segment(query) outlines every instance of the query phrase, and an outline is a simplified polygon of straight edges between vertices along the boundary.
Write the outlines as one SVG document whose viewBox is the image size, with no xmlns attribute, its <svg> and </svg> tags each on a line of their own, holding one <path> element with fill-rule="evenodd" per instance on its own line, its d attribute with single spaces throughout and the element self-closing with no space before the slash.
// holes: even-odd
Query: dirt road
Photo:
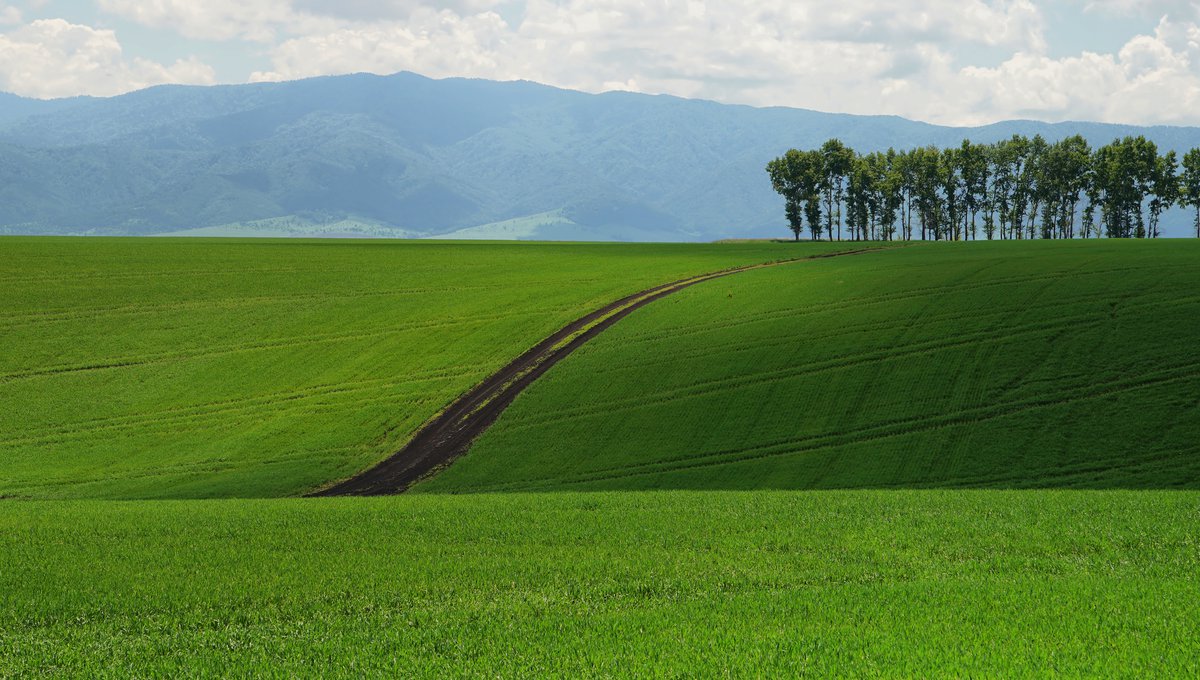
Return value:
<svg viewBox="0 0 1200 680">
<path fill-rule="evenodd" d="M 740 267 L 683 279 L 644 290 L 616 301 L 570 323 L 526 352 L 461 396 L 437 416 L 425 424 L 401 450 L 375 466 L 351 478 L 314 492 L 309 496 L 387 495 L 400 493 L 424 477 L 448 465 L 468 450 L 473 441 L 491 425 L 522 391 L 553 366 L 586 342 L 638 308 L 683 289 L 703 282 L 750 270 L 824 258 L 868 252 L 875 249 L 861 249 Z"/>
</svg>

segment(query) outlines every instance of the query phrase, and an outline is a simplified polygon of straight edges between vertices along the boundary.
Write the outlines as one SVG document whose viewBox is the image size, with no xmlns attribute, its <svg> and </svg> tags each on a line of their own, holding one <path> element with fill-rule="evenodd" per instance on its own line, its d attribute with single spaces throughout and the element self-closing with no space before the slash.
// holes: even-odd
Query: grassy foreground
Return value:
<svg viewBox="0 0 1200 680">
<path fill-rule="evenodd" d="M 837 244 L 648 245 L 391 242 L 360 241 L 0 238 L 0 451 L 0 496 L 161 498 L 295 495 L 361 470 L 397 450 L 413 430 L 465 390 L 567 322 L 626 294 L 690 275 L 851 247 Z"/>
<path fill-rule="evenodd" d="M 635 312 L 560 363 L 524 392 L 463 459 L 419 488 L 435 491 L 691 488 L 695 489 L 945 487 L 1200 488 L 1200 241 L 1015 242 L 926 245 L 751 271 L 690 288 Z"/>
<path fill-rule="evenodd" d="M 9 297 L 0 312 L 0 598 L 0 677 L 344 676 L 1022 676 L 1043 674 L 1152 677 L 1200 675 L 1194 632 L 1200 613 L 1200 495 L 1197 491 L 944 490 L 798 491 L 770 487 L 967 486 L 1195 487 L 1200 476 L 1200 380 L 1194 349 L 1200 333 L 1200 253 L 1192 243 L 1001 244 L 929 245 L 750 272 L 697 286 L 638 310 L 544 375 L 463 459 L 421 488 L 426 491 L 536 489 L 547 493 L 421 494 L 379 499 L 31 500 L 20 498 L 254 496 L 289 495 L 352 472 L 393 450 L 417 425 L 468 386 L 565 322 L 628 292 L 688 274 L 848 246 L 773 244 L 673 246 L 0 239 L 0 281 Z"/>
<path fill-rule="evenodd" d="M 298 675 L 498 676 L 793 675 L 1006 676 L 1040 674 L 1107 676 L 1193 676 L 1200 672 L 1194 637 L 1200 608 L 1200 495 L 1188 492 L 904 491 L 900 492 L 687 492 L 394 497 L 379 499 L 123 502 L 9 502 L 0 504 L 0 570 L 4 605 L 0 610 L 0 676 L 63 675 L 87 676 Z"/>
</svg>

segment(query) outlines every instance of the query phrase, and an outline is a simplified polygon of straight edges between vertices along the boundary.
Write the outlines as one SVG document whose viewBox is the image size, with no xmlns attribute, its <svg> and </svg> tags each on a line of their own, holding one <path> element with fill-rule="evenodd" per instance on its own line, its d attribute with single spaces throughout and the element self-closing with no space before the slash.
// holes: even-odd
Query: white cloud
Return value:
<svg viewBox="0 0 1200 680">
<path fill-rule="evenodd" d="M 435 76 L 486 74 L 511 77 L 514 72 L 503 69 L 502 63 L 513 52 L 507 48 L 508 26 L 498 15 L 490 12 L 462 17 L 448 10 L 438 11 L 417 11 L 406 24 L 391 23 L 338 30 L 327 34 L 294 39 L 284 42 L 273 51 L 273 71 L 251 74 L 251 81 L 288 79 L 317 75 L 363 71 L 387 73 L 411 67 Z"/>
<path fill-rule="evenodd" d="M 382 73 L 410 70 L 436 77 L 457 76 L 533 80 L 590 91 L 619 88 L 760 105 L 784 105 L 859 113 L 888 113 L 948 124 L 976 124 L 1014 117 L 1200 124 L 1200 4 L 1192 0 L 1071 0 L 1072 12 L 1092 11 L 1115 17 L 1132 14 L 1161 20 L 1151 35 L 1130 35 L 1121 49 L 1050 57 L 1047 20 L 1040 8 L 1055 0 L 929 0 L 901 3 L 882 0 L 479 0 L 224 0 L 97 0 L 103 9 L 134 21 L 199 39 L 252 41 L 264 45 L 271 64 L 248 75 L 250 80 L 274 80 L 362 71 Z M 125 68 L 161 77 L 205 77 L 182 62 L 169 67 L 134 63 Z"/>
<path fill-rule="evenodd" d="M 1200 6 L 1193 0 L 1091 0 L 1085 7 L 1090 11 L 1098 11 L 1117 15 L 1149 17 L 1153 19 L 1168 17 L 1178 20 L 1195 20 L 1200 19 Z"/>
<path fill-rule="evenodd" d="M 740 90 L 760 91 L 771 84 L 811 93 L 839 82 L 851 86 L 865 78 L 875 78 L 911 58 L 918 44 L 981 44 L 1039 51 L 1044 43 L 1040 15 L 1029 1 L 937 0 L 918 12 L 897 9 L 893 3 L 874 0 L 824 0 L 802 4 L 789 1 L 722 3 L 693 0 L 607 0 L 555 2 L 548 0 L 527 0 L 521 21 L 511 25 L 491 10 L 473 14 L 414 7 L 405 21 L 347 24 L 330 33 L 304 35 L 284 41 L 272 51 L 273 69 L 253 75 L 259 80 L 363 70 L 386 72 L 408 69 L 436 76 L 455 75 L 543 80 L 557 85 L 595 90 L 617 82 L 646 90 L 698 96 L 736 96 Z M 851 95 L 849 100 L 877 98 L 878 86 L 870 91 Z M 811 104 L 844 108 L 831 96 Z"/>
<path fill-rule="evenodd" d="M 293 0 L 293 6 L 297 12 L 318 16 L 357 21 L 372 21 L 390 19 L 404 19 L 416 10 L 448 10 L 460 15 L 481 13 L 505 4 L 507 0 L 446 0 L 430 2 L 426 0 Z"/>
<path fill-rule="evenodd" d="M 310 33 L 330 30 L 337 26 L 336 22 L 296 10 L 289 0 L 206 0 L 199 2 L 192 0 L 155 0 L 149 3 L 142 0 L 97 0 L 102 9 L 149 27 L 174 30 L 187 37 L 211 40 L 242 39 L 257 42 L 272 42 L 279 34 Z"/>
<path fill-rule="evenodd" d="M 45 19 L 35 21 L 0 36 L 0 90 L 28 96 L 43 98 L 84 94 L 111 95 L 162 83 L 188 83 L 205 84 L 214 82 L 213 69 L 193 58 L 181 59 L 168 66 L 144 59 L 125 60 L 121 46 L 113 32 L 70 23 L 62 19 Z"/>
<path fill-rule="evenodd" d="M 1200 72 L 1197 61 L 1200 30 L 1194 25 L 1182 26 L 1163 20 L 1154 34 L 1134 36 L 1115 54 L 1086 53 L 1075 57 L 1051 59 L 1041 55 L 1018 53 L 995 68 L 965 68 L 955 73 L 945 73 L 928 84 L 929 93 L 952 92 L 978 114 L 965 114 L 968 122 L 982 122 L 999 118 L 1028 117 L 1051 120 L 1075 119 L 1113 122 L 1195 124 L 1200 122 Z M 1191 42 L 1179 41 L 1179 35 L 1190 36 Z"/>
<path fill-rule="evenodd" d="M 490 10 L 473 13 L 413 6 L 405 20 L 346 24 L 329 33 L 302 35 L 284 41 L 271 50 L 272 69 L 253 73 L 252 80 L 273 80 L 358 71 L 388 72 L 411 70 L 436 77 L 459 76 L 533 80 L 591 91 L 619 88 L 756 104 L 787 104 L 828 110 L 876 113 L 885 93 L 898 114 L 929 113 L 922 100 L 929 91 L 908 86 L 903 77 L 921 78 L 956 46 L 981 44 L 1037 53 L 1045 44 L 1041 13 L 1027 0 L 932 0 L 916 11 L 877 0 L 857 0 L 705 2 L 698 0 L 567 0 L 527 0 L 521 21 L 509 23 Z M 938 111 L 942 119 L 961 117 L 960 110 Z"/>
<path fill-rule="evenodd" d="M 0 26 L 14 25 L 22 23 L 22 14 L 19 8 L 8 5 L 0 4 Z"/>
<path fill-rule="evenodd" d="M 497 0 L 454 0 L 447 2 L 420 0 L 207 0 L 200 2 L 188 0 L 97 0 L 99 7 L 109 13 L 126 18 L 149 27 L 174 30 L 187 37 L 209 40 L 241 39 L 256 42 L 272 42 L 281 37 L 335 32 L 348 25 L 384 21 L 408 20 L 413 14 L 440 10 L 466 16 L 482 12 L 501 3 Z"/>
</svg>

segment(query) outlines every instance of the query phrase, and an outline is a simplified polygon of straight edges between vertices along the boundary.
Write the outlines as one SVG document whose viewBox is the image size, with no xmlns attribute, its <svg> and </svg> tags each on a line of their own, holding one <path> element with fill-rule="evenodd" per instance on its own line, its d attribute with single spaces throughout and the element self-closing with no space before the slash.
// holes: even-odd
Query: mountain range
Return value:
<svg viewBox="0 0 1200 680">
<path fill-rule="evenodd" d="M 386 76 L 359 74 L 287 82 L 213 86 L 161 86 L 113 97 L 34 100 L 0 93 L 0 234 L 292 235 L 686 241 L 787 235 L 781 203 L 769 187 L 764 164 L 789 148 L 808 148 L 836 136 L 860 151 L 956 144 L 964 138 L 987 143 L 1019 133 L 1056 139 L 1078 133 L 1099 145 L 1129 134 L 1143 134 L 1164 148 L 1182 151 L 1200 145 L 1200 128 L 1010 121 L 972 129 L 937 126 L 890 116 L 858 116 L 779 107 L 763 108 L 622 92 L 589 94 L 532 83 L 460 79 L 435 80 L 407 72 Z M 1167 233 L 1186 235 L 1191 224 L 1180 216 Z"/>
</svg>

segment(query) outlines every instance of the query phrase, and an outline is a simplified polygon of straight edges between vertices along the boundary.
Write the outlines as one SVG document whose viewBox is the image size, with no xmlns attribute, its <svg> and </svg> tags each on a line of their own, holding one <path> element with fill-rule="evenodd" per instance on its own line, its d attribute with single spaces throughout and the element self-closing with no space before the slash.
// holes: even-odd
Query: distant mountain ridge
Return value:
<svg viewBox="0 0 1200 680">
<path fill-rule="evenodd" d="M 115 97 L 40 101 L 0 93 L 0 233 L 417 236 L 622 240 L 694 240 L 787 234 L 782 210 L 763 169 L 767 161 L 791 147 L 812 147 L 833 136 L 860 150 L 955 144 L 964 138 L 988 143 L 1018 133 L 1056 139 L 1079 132 L 1097 145 L 1128 134 L 1143 134 L 1165 148 L 1182 151 L 1200 145 L 1200 128 L 1013 121 L 976 128 L 941 127 L 890 116 L 859 116 L 783 108 L 762 108 L 621 92 L 593 95 L 531 83 L 459 79 L 433 80 L 409 72 L 386 76 L 360 74 L 278 83 L 214 86 L 161 86 Z M 1191 224 L 1170 225 L 1169 233 L 1186 234 Z"/>
</svg>

